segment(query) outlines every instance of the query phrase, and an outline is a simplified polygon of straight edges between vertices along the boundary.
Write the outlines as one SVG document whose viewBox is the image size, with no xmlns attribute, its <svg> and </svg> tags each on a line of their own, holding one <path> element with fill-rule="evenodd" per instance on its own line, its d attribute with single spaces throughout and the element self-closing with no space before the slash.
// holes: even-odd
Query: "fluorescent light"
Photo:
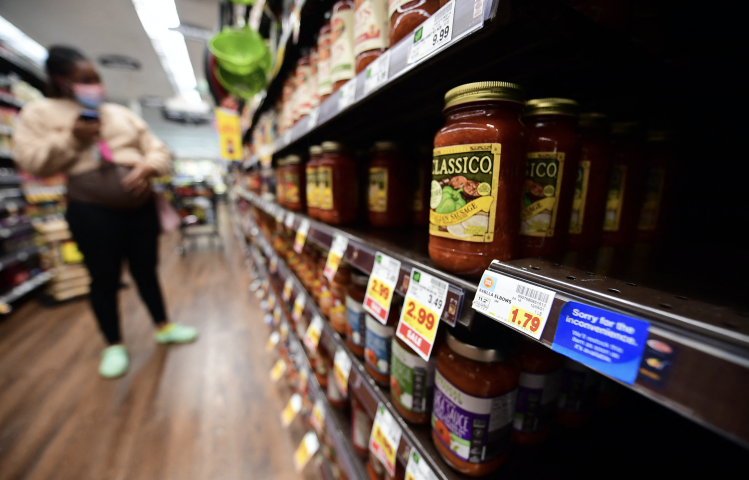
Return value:
<svg viewBox="0 0 749 480">
<path fill-rule="evenodd" d="M 174 0 L 132 0 L 137 13 L 144 28 L 176 92 L 189 102 L 198 103 L 202 101 L 197 89 L 197 82 L 186 46 L 184 37 L 181 33 L 169 29 L 178 27 L 180 23 Z"/>
<path fill-rule="evenodd" d="M 48 55 L 47 50 L 41 45 L 29 37 L 0 15 L 0 41 L 20 55 L 24 56 L 42 68 Z"/>
</svg>

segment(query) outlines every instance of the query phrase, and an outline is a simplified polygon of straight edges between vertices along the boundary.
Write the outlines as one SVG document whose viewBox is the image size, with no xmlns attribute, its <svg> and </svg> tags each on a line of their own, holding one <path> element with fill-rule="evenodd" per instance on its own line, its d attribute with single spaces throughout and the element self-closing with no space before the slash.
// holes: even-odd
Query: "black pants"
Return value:
<svg viewBox="0 0 749 480">
<path fill-rule="evenodd" d="M 77 242 L 91 276 L 90 300 L 100 328 L 108 343 L 113 344 L 121 341 L 117 296 L 121 278 L 122 260 L 127 259 L 132 276 L 136 283 L 141 297 L 150 313 L 155 324 L 166 320 L 166 314 L 156 270 L 158 258 L 158 238 L 160 227 L 154 202 L 150 202 L 137 210 L 117 210 L 93 204 L 71 201 L 66 215 L 73 238 Z"/>
</svg>

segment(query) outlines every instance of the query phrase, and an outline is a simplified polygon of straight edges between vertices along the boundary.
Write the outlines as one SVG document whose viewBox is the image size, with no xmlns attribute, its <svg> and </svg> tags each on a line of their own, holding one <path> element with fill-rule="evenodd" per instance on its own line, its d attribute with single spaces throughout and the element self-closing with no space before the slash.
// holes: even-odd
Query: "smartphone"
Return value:
<svg viewBox="0 0 749 480">
<path fill-rule="evenodd" d="M 99 112 L 95 110 L 86 109 L 82 109 L 80 112 L 79 118 L 82 120 L 87 121 L 99 121 Z"/>
</svg>

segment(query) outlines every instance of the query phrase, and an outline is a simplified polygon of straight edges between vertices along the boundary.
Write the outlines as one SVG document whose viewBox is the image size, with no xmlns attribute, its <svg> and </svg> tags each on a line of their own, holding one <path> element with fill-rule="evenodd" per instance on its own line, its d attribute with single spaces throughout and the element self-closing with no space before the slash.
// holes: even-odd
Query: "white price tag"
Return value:
<svg viewBox="0 0 749 480">
<path fill-rule="evenodd" d="M 448 290 L 448 283 L 431 275 L 414 268 L 411 273 L 408 288 L 396 333 L 397 336 L 417 352 L 424 360 L 428 361 L 434 344 L 441 316 L 445 306 L 445 302 Z"/>
<path fill-rule="evenodd" d="M 286 280 L 284 286 L 283 292 L 282 293 L 282 297 L 285 302 L 289 301 L 291 297 L 293 285 L 293 281 L 290 275 Z"/>
<path fill-rule="evenodd" d="M 294 214 L 290 212 L 287 212 L 285 217 L 284 224 L 287 228 L 291 229 L 293 228 L 294 220 Z"/>
<path fill-rule="evenodd" d="M 297 232 L 293 248 L 297 253 L 301 254 L 309 231 L 310 225 L 309 220 L 303 219 Z"/>
<path fill-rule="evenodd" d="M 369 279 L 363 304 L 363 308 L 382 324 L 386 324 L 389 311 L 394 292 L 395 292 L 400 271 L 401 262 L 380 252 L 376 252 L 372 273 Z"/>
<path fill-rule="evenodd" d="M 319 315 L 315 315 L 312 321 L 309 325 L 304 335 L 303 340 L 304 343 L 310 351 L 316 351 L 321 337 L 321 333 L 323 326 L 323 320 Z"/>
<path fill-rule="evenodd" d="M 346 352 L 342 348 L 338 348 L 334 356 L 334 379 L 339 389 L 344 396 L 348 396 L 348 381 L 352 365 L 352 361 Z"/>
<path fill-rule="evenodd" d="M 322 435 L 324 430 L 325 414 L 325 410 L 323 404 L 322 399 L 318 398 L 315 403 L 312 410 L 310 417 L 310 422 L 317 432 Z"/>
<path fill-rule="evenodd" d="M 472 305 L 473 309 L 534 338 L 538 340 L 543 333 L 555 295 L 554 291 L 546 289 L 499 274 L 486 270 L 480 282 Z"/>
<path fill-rule="evenodd" d="M 396 420 L 384 406 L 381 402 L 378 406 L 376 416 L 374 420 L 369 442 L 369 449 L 386 467 L 391 477 L 395 477 L 395 469 L 396 455 L 402 434 L 402 430 Z"/>
<path fill-rule="evenodd" d="M 274 215 L 277 222 L 279 223 L 283 222 L 284 218 L 285 212 L 280 206 L 274 206 Z"/>
<path fill-rule="evenodd" d="M 310 431 L 304 436 L 300 445 L 294 454 L 293 462 L 296 471 L 301 472 L 312 457 L 316 453 L 320 446 L 319 441 L 314 431 Z"/>
<path fill-rule="evenodd" d="M 297 296 L 294 303 L 292 311 L 292 319 L 297 323 L 301 320 L 303 312 L 305 307 L 306 301 L 306 296 L 303 292 L 299 292 Z"/>
<path fill-rule="evenodd" d="M 406 467 L 405 480 L 437 480 L 437 478 L 430 468 L 427 463 L 415 449 L 412 449 Z"/>
<path fill-rule="evenodd" d="M 344 110 L 354 103 L 355 99 L 356 86 L 357 78 L 355 77 L 349 81 L 339 90 L 339 94 L 338 109 L 339 112 Z"/>
<path fill-rule="evenodd" d="M 331 246 L 324 269 L 324 275 L 329 281 L 333 281 L 341 261 L 346 251 L 348 244 L 348 240 L 345 236 L 338 234 L 334 234 L 333 240 Z"/>
<path fill-rule="evenodd" d="M 386 52 L 369 65 L 366 70 L 364 88 L 364 95 L 367 95 L 387 82 L 389 69 L 390 51 L 386 51 Z"/>
<path fill-rule="evenodd" d="M 430 17 L 419 27 L 414 31 L 413 38 L 413 43 L 409 52 L 408 63 L 411 64 L 420 60 L 435 51 L 443 47 L 449 43 L 452 37 L 452 31 L 455 5 L 456 1 L 452 0 L 437 11 L 434 15 Z"/>
<path fill-rule="evenodd" d="M 288 427 L 301 409 L 302 405 L 302 397 L 297 392 L 291 396 L 287 405 L 284 409 L 281 414 L 281 421 L 284 428 Z"/>
<path fill-rule="evenodd" d="M 312 109 L 308 116 L 308 131 L 310 131 L 316 127 L 318 123 L 319 119 L 320 108 L 319 106 Z"/>
<path fill-rule="evenodd" d="M 272 332 L 270 336 L 268 341 L 266 345 L 266 351 L 269 352 L 279 343 L 280 339 L 280 333 L 276 332 Z"/>
</svg>

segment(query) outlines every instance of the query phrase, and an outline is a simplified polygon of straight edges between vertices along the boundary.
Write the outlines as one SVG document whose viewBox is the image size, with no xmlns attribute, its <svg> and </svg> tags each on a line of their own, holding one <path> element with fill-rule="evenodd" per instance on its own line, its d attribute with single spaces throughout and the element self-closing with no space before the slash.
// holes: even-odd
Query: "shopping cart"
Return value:
<svg viewBox="0 0 749 480">
<path fill-rule="evenodd" d="M 207 237 L 211 245 L 223 248 L 223 242 L 218 229 L 218 218 L 217 197 L 211 184 L 205 181 L 196 181 L 192 179 L 176 178 L 167 187 L 167 194 L 181 218 L 180 231 L 180 242 L 176 250 L 181 255 L 186 254 L 189 248 L 194 245 L 200 237 Z"/>
</svg>

